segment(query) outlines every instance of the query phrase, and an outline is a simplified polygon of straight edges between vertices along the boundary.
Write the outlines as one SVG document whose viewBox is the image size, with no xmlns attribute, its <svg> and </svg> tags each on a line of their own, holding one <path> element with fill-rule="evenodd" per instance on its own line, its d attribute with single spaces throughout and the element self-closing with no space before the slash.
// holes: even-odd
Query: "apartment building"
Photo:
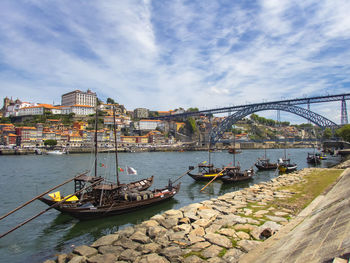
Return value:
<svg viewBox="0 0 350 263">
<path fill-rule="evenodd" d="M 83 92 L 79 90 L 76 90 L 62 95 L 61 101 L 61 105 L 64 106 L 82 105 L 86 105 L 94 107 L 96 106 L 96 102 L 97 98 L 96 93 L 92 92 L 91 90 L 87 90 L 87 92 Z"/>
</svg>

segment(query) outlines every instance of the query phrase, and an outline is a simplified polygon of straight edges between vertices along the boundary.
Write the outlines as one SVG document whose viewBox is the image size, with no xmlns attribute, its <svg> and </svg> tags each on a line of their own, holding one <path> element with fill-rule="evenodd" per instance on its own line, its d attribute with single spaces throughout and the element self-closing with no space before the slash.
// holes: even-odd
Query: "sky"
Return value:
<svg viewBox="0 0 350 263">
<path fill-rule="evenodd" d="M 6 96 L 31 102 L 60 104 L 62 94 L 78 89 L 82 91 L 93 90 L 104 102 L 109 96 L 129 110 L 139 107 L 144 107 L 153 110 L 165 110 L 194 107 L 205 109 L 284 99 L 350 93 L 350 2 L 346 0 L 309 0 L 299 1 L 277 0 L 256 1 L 208 0 L 138 0 L 99 0 L 59 0 L 1 0 L 0 5 L 0 87 L 1 101 Z M 311 105 L 311 109 L 340 124 L 340 102 L 329 104 Z M 282 113 L 281 120 L 298 122 L 297 117 Z M 276 113 L 271 112 L 264 115 L 274 117 Z"/>
</svg>

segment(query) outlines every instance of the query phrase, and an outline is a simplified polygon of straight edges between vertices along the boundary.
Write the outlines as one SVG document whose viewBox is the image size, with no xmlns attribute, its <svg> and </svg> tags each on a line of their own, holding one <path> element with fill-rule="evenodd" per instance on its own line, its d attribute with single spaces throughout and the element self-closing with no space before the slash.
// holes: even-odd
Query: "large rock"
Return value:
<svg viewBox="0 0 350 263">
<path fill-rule="evenodd" d="M 196 251 L 197 252 L 202 250 L 212 245 L 210 244 L 212 243 L 210 243 L 206 241 L 204 242 L 199 242 L 191 246 L 190 248 L 192 251 Z"/>
<path fill-rule="evenodd" d="M 201 252 L 201 256 L 202 255 L 206 258 L 210 258 L 218 256 L 218 254 L 222 251 L 222 247 L 215 245 L 211 245 L 211 246 L 205 249 Z"/>
<path fill-rule="evenodd" d="M 185 236 L 187 233 L 183 231 L 179 232 L 177 232 L 170 234 L 169 235 L 169 240 L 173 241 L 175 240 L 179 241 L 180 240 L 184 240 Z"/>
<path fill-rule="evenodd" d="M 227 248 L 231 248 L 232 246 L 232 242 L 225 236 L 219 234 L 209 233 L 204 236 L 204 238 L 210 242 L 210 243 L 223 247 Z"/>
<path fill-rule="evenodd" d="M 98 253 L 97 249 L 84 245 L 76 247 L 73 251 L 73 253 L 75 253 L 82 256 L 86 257 L 90 257 L 97 254 Z"/>
<path fill-rule="evenodd" d="M 180 224 L 182 225 L 178 225 L 173 228 L 175 232 L 185 232 L 186 234 L 190 232 L 192 230 L 192 226 L 189 224 Z"/>
<path fill-rule="evenodd" d="M 102 237 L 96 240 L 91 246 L 94 247 L 104 246 L 111 245 L 116 241 L 119 239 L 119 234 L 111 234 Z"/>
<path fill-rule="evenodd" d="M 148 233 L 149 237 L 154 238 L 161 235 L 165 234 L 167 231 L 167 229 L 161 226 L 153 226 L 155 227 L 151 227 L 148 229 Z"/>
<path fill-rule="evenodd" d="M 186 263 L 202 263 L 206 262 L 206 261 L 202 259 L 195 255 L 192 255 L 190 256 L 186 258 L 185 258 L 183 262 Z"/>
<path fill-rule="evenodd" d="M 85 257 L 81 256 L 75 256 L 70 260 L 69 259 L 68 263 L 82 263 L 86 262 Z"/>
<path fill-rule="evenodd" d="M 206 234 L 210 233 L 214 233 L 218 231 L 222 226 L 218 224 L 212 223 L 214 224 L 212 224 L 207 228 L 205 230 Z"/>
<path fill-rule="evenodd" d="M 219 257 L 213 257 L 209 259 L 205 262 L 212 263 L 226 263 L 226 261 Z"/>
<path fill-rule="evenodd" d="M 141 252 L 131 249 L 127 249 L 125 250 L 120 254 L 119 258 L 120 260 L 124 260 L 134 262 L 137 258 L 141 256 Z"/>
<path fill-rule="evenodd" d="M 183 215 L 182 211 L 178 210 L 176 210 L 172 209 L 172 210 L 165 211 L 164 213 L 165 217 L 170 218 L 175 218 L 179 219 L 183 217 Z"/>
<path fill-rule="evenodd" d="M 163 249 L 160 253 L 160 255 L 164 256 L 169 260 L 172 262 L 177 260 L 182 257 L 183 253 L 183 251 L 180 247 L 176 246 L 171 246 Z"/>
<path fill-rule="evenodd" d="M 116 232 L 116 234 L 119 234 L 121 236 L 128 237 L 132 235 L 135 231 L 135 228 L 130 226 L 128 227 L 127 227 L 123 229 Z"/>
<path fill-rule="evenodd" d="M 174 217 L 174 218 L 159 219 L 159 224 L 167 229 L 170 229 L 177 225 L 179 220 L 177 220 L 179 219 Z"/>
<path fill-rule="evenodd" d="M 219 230 L 218 229 L 218 233 L 229 237 L 236 237 L 236 231 L 234 229 L 230 228 L 223 228 Z"/>
<path fill-rule="evenodd" d="M 211 219 L 215 219 L 220 213 L 217 211 L 210 209 L 202 209 L 197 212 L 197 215 L 202 219 L 206 219 L 210 220 Z"/>
<path fill-rule="evenodd" d="M 153 254 L 146 255 L 141 258 L 138 262 L 139 263 L 169 263 L 169 261 L 164 257 L 157 255 L 159 254 L 151 253 Z"/>
<path fill-rule="evenodd" d="M 130 239 L 133 241 L 137 241 L 136 242 L 144 244 L 149 243 L 151 242 L 150 238 L 145 234 L 139 231 L 135 232 L 131 237 L 130 235 Z"/>
<path fill-rule="evenodd" d="M 146 228 L 152 227 L 159 226 L 159 225 L 158 221 L 154 220 L 147 220 L 143 222 L 142 221 L 141 226 L 142 226 Z"/>
<path fill-rule="evenodd" d="M 191 244 L 195 244 L 196 243 L 205 241 L 205 240 L 202 236 L 198 236 L 193 234 L 189 234 L 188 236 L 188 240 L 189 240 Z"/>
<path fill-rule="evenodd" d="M 160 251 L 161 249 L 161 245 L 160 245 L 156 243 L 148 243 L 150 244 L 146 244 L 139 247 L 138 250 L 142 252 L 143 254 L 156 253 Z"/>
<path fill-rule="evenodd" d="M 258 241 L 248 240 L 241 240 L 240 242 L 239 240 L 237 244 L 243 251 L 248 252 L 253 249 L 257 246 L 261 244 L 262 243 Z"/>
<path fill-rule="evenodd" d="M 245 253 L 240 250 L 236 248 L 231 248 L 233 249 L 228 250 L 222 258 L 227 262 L 233 263 L 238 262 L 239 258 Z"/>
<path fill-rule="evenodd" d="M 105 255 L 97 254 L 99 255 L 95 255 L 90 258 L 87 259 L 87 262 L 90 263 L 115 263 L 115 262 L 117 259 L 119 257 L 113 254 L 103 254 Z"/>
<path fill-rule="evenodd" d="M 134 250 L 138 248 L 140 245 L 140 243 L 135 242 L 131 240 L 128 238 L 123 237 L 121 238 L 117 241 L 116 240 L 115 244 L 120 246 L 126 249 L 130 249 Z"/>
<path fill-rule="evenodd" d="M 67 254 L 61 254 L 57 256 L 57 263 L 65 263 L 67 260 Z"/>
<path fill-rule="evenodd" d="M 240 239 L 246 240 L 250 239 L 250 235 L 248 233 L 241 231 L 237 231 L 239 232 L 236 232 L 237 237 Z"/>
<path fill-rule="evenodd" d="M 107 245 L 109 246 L 101 246 L 98 248 L 98 252 L 101 254 L 113 254 L 117 255 L 121 253 L 121 252 L 125 250 L 124 249 L 123 247 L 119 246 Z"/>
<path fill-rule="evenodd" d="M 184 213 L 184 217 L 188 218 L 191 222 L 195 221 L 199 219 L 199 216 L 197 216 L 196 211 L 185 211 Z"/>
<path fill-rule="evenodd" d="M 205 219 L 200 219 L 196 220 L 196 221 L 192 223 L 192 227 L 195 228 L 200 227 L 207 228 L 212 222 L 211 220 Z"/>
</svg>

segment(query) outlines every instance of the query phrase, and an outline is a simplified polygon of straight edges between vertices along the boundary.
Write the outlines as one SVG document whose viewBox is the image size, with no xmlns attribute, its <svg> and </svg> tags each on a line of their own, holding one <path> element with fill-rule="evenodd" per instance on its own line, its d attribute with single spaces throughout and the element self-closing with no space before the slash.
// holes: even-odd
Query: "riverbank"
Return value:
<svg viewBox="0 0 350 263">
<path fill-rule="evenodd" d="M 256 184 L 250 187 L 215 198 L 186 206 L 177 210 L 169 210 L 142 223 L 103 237 L 97 240 L 90 246 L 83 245 L 75 248 L 71 253 L 58 255 L 56 261 L 50 260 L 45 262 L 71 262 L 153 262 L 236 262 L 245 254 L 261 244 L 264 240 L 278 232 L 317 196 L 333 183 L 344 170 L 338 169 L 307 168 L 294 173 L 282 175 L 268 182 Z M 318 186 L 316 190 L 309 193 L 310 186 L 314 186 L 316 181 Z M 343 167 L 350 164 L 342 163 Z"/>
<path fill-rule="evenodd" d="M 207 151 L 209 146 L 190 146 L 186 145 L 168 146 L 164 146 L 160 145 L 158 146 L 150 146 L 128 147 L 118 147 L 118 152 L 177 152 L 200 151 Z M 279 144 L 270 145 L 266 146 L 261 143 L 246 143 L 246 145 L 237 145 L 236 147 L 243 150 L 246 149 L 264 149 L 265 146 L 269 149 L 296 148 L 311 148 L 314 146 L 310 144 Z M 38 154 L 38 152 L 41 154 L 45 154 L 52 149 L 39 148 L 39 152 L 35 147 L 33 148 L 13 148 L 15 149 L 4 148 L 0 149 L 0 155 L 23 155 Z M 69 154 L 75 154 L 90 153 L 94 151 L 94 149 L 87 147 L 68 147 L 67 150 Z M 98 150 L 100 153 L 115 152 L 115 148 L 104 148 L 102 147 Z M 229 146 L 218 146 L 212 151 L 227 151 L 229 148 Z M 57 148 L 57 150 L 61 150 L 61 148 Z"/>
</svg>

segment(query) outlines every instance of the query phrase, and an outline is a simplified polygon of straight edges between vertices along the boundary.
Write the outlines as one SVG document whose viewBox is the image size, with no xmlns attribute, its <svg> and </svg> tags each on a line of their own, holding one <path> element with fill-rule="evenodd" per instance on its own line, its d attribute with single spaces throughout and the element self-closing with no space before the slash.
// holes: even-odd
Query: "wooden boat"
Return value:
<svg viewBox="0 0 350 263">
<path fill-rule="evenodd" d="M 264 158 L 259 158 L 255 164 L 255 165 L 258 169 L 259 170 L 273 170 L 277 169 L 277 163 L 271 163 L 269 159 L 267 158 L 266 151 L 266 147 L 264 147 Z"/>
<path fill-rule="evenodd" d="M 224 175 L 219 173 L 224 169 L 216 168 L 215 169 L 213 164 L 204 164 L 202 163 L 198 165 L 198 171 L 197 173 L 193 173 L 194 168 L 193 166 L 189 166 L 189 171 L 186 173 L 195 180 L 198 181 L 209 181 L 213 179 L 215 177 L 219 178 L 223 176 Z"/>
<path fill-rule="evenodd" d="M 320 164 L 321 162 L 319 158 L 316 154 L 312 153 L 308 153 L 307 158 L 307 163 L 312 164 Z"/>
<path fill-rule="evenodd" d="M 242 152 L 241 150 L 233 147 L 231 147 L 228 149 L 228 153 L 234 154 L 238 154 Z"/>
<path fill-rule="evenodd" d="M 68 214 L 80 220 L 86 220 L 121 214 L 126 213 L 162 202 L 171 198 L 180 190 L 180 183 L 173 187 L 170 181 L 169 185 L 162 189 L 156 189 L 152 191 L 132 191 L 123 189 L 120 187 L 107 189 L 106 187 L 99 189 L 102 191 L 108 191 L 104 198 L 100 200 L 97 190 L 91 201 L 83 204 L 77 201 L 75 202 L 62 202 L 53 208 L 59 211 Z M 56 202 L 50 199 L 42 197 L 40 200 L 50 206 L 54 206 Z"/>
<path fill-rule="evenodd" d="M 254 172 L 254 171 L 252 168 L 244 171 L 241 171 L 239 166 L 234 166 L 230 167 L 225 167 L 225 170 L 222 177 L 219 179 L 225 183 L 231 183 L 248 180 L 253 178 Z"/>
<path fill-rule="evenodd" d="M 278 168 L 280 173 L 287 173 L 292 172 L 297 170 L 297 165 L 294 163 L 290 163 L 290 159 L 284 159 L 280 158 L 278 162 Z"/>
<path fill-rule="evenodd" d="M 278 166 L 277 163 L 270 163 L 270 160 L 268 159 L 258 159 L 258 160 L 255 164 L 255 165 L 258 169 L 259 170 L 273 170 L 277 169 Z"/>
</svg>

